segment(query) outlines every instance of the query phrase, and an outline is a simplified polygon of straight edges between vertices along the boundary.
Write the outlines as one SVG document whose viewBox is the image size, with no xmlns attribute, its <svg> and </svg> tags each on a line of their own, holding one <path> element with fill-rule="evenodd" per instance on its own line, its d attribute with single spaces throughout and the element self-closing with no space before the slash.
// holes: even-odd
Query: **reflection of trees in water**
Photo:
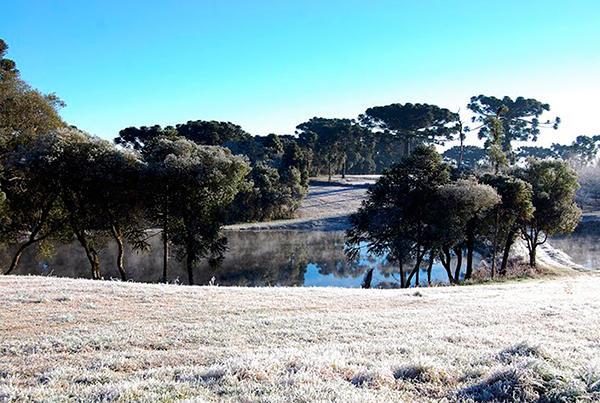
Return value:
<svg viewBox="0 0 600 403">
<path fill-rule="evenodd" d="M 569 235 L 553 237 L 550 241 L 551 245 L 564 252 L 571 257 L 573 261 L 586 267 L 594 269 L 600 269 L 600 220 L 596 219 L 584 219 L 578 226 L 574 232 Z"/>
<path fill-rule="evenodd" d="M 214 275 L 216 284 L 226 285 L 257 286 L 269 285 L 294 286 L 303 285 L 307 265 L 311 263 L 317 266 L 320 274 L 326 275 L 331 274 L 337 278 L 360 277 L 370 268 L 375 267 L 379 273 L 387 277 L 398 269 L 384 258 L 364 254 L 355 262 L 349 262 L 344 252 L 344 232 L 265 231 L 261 232 L 241 231 L 237 232 L 226 232 L 229 242 L 228 250 L 220 267 L 212 268 L 204 261 L 196 271 L 199 284 L 208 284 Z M 88 264 L 84 253 L 76 243 L 62 245 L 55 245 L 54 252 L 50 257 L 44 257 L 32 251 L 27 252 L 17 274 L 26 274 L 51 275 L 65 277 L 89 277 Z M 133 281 L 150 282 L 159 282 L 161 277 L 162 261 L 162 249 L 159 236 L 149 238 L 152 247 L 150 251 L 137 253 L 126 247 L 125 261 L 129 276 Z M 116 247 L 110 242 L 101 254 L 101 265 L 104 278 L 118 278 L 119 274 L 115 267 Z M 170 281 L 186 280 L 185 270 L 182 263 L 172 259 L 170 263 Z"/>
<path fill-rule="evenodd" d="M 322 275 L 333 275 L 340 278 L 361 276 L 380 259 L 367 256 L 359 262 L 349 262 L 344 252 L 345 234 L 341 232 L 264 231 L 260 232 L 229 232 L 229 249 L 222 264 L 214 273 L 218 283 L 226 285 L 302 285 L 304 281 L 304 276 L 308 264 L 314 264 Z"/>
</svg>

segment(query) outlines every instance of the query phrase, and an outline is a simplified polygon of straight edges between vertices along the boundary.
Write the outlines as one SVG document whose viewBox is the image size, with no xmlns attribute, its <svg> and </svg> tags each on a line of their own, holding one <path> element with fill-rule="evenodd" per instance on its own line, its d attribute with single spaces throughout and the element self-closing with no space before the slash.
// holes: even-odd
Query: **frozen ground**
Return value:
<svg viewBox="0 0 600 403">
<path fill-rule="evenodd" d="M 376 181 L 377 175 L 348 176 L 345 180 L 338 177 L 333 178 L 332 182 L 328 182 L 326 178 L 318 178 L 311 180 L 309 191 L 297 213 L 298 218 L 268 222 L 241 224 L 229 226 L 228 229 L 249 230 L 300 230 L 333 231 L 346 229 L 348 216 L 357 210 L 365 197 L 369 185 Z"/>
<path fill-rule="evenodd" d="M 287 288 L 231 288 L 158 285 L 36 277 L 0 276 L 0 401 L 170 401 L 174 400 L 274 402 L 303 401 L 374 402 L 397 401 L 597 401 L 600 397 L 600 275 L 579 274 L 567 277 L 499 284 L 408 290 L 378 290 Z"/>
</svg>

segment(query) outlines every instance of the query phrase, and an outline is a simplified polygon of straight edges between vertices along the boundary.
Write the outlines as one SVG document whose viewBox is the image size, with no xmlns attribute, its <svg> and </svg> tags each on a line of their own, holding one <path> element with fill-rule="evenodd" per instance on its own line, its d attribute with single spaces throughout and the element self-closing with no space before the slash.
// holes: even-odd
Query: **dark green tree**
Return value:
<svg viewBox="0 0 600 403">
<path fill-rule="evenodd" d="M 19 147 L 6 158 L 3 165 L 4 170 L 1 183 L 4 198 L 1 211 L 1 235 L 3 243 L 15 249 L 9 265 L 3 272 L 9 275 L 17 268 L 24 250 L 53 239 L 60 239 L 65 226 L 65 216 L 60 199 L 60 188 L 56 183 L 53 162 L 61 157 L 62 151 L 56 140 L 56 134 L 41 134 L 25 147 Z"/>
<path fill-rule="evenodd" d="M 169 178 L 167 194 L 169 198 L 166 212 L 170 217 L 171 226 L 169 235 L 174 245 L 179 246 L 185 258 L 189 285 L 194 284 L 194 268 L 201 259 L 206 258 L 211 262 L 220 261 L 226 246 L 226 238 L 221 235 L 221 228 L 225 220 L 225 213 L 239 191 L 250 168 L 244 158 L 232 155 L 229 150 L 221 147 L 203 146 L 184 139 L 173 140 L 166 138 L 159 138 L 149 144 L 144 153 L 146 161 L 153 170 L 164 177 Z"/>
<path fill-rule="evenodd" d="M 313 166 L 318 174 L 324 169 L 330 181 L 334 172 L 343 169 L 347 159 L 346 152 L 349 147 L 349 143 L 353 142 L 351 135 L 353 121 L 349 119 L 336 119 L 318 118 L 316 117 L 297 126 L 297 132 L 300 144 L 313 150 Z"/>
<path fill-rule="evenodd" d="M 473 170 L 485 164 L 488 159 L 488 156 L 486 150 L 477 146 L 468 145 L 463 147 L 462 152 L 459 146 L 451 147 L 442 154 L 445 160 L 451 163 L 458 168 L 462 170 Z M 460 163 L 461 159 L 461 154 L 462 156 L 462 163 Z"/>
<path fill-rule="evenodd" d="M 530 184 L 532 188 L 532 202 L 535 210 L 530 220 L 526 221 L 521 227 L 521 234 L 528 247 L 531 266 L 536 266 L 536 254 L 538 246 L 545 243 L 548 237 L 557 234 L 572 232 L 580 221 L 581 211 L 575 202 L 575 195 L 578 187 L 577 174 L 565 161 L 543 161 L 531 160 L 526 168 L 518 171 L 518 176 Z"/>
<path fill-rule="evenodd" d="M 495 206 L 488 216 L 490 221 L 489 225 L 488 236 L 492 244 L 493 255 L 492 260 L 492 270 L 496 267 L 496 252 L 500 246 L 503 251 L 501 265 L 499 271 L 499 275 L 505 275 L 512 246 L 519 234 L 520 228 L 532 218 L 534 210 L 532 202 L 532 189 L 530 184 L 522 180 L 512 176 L 506 175 L 498 175 L 486 174 L 481 179 L 482 182 L 491 186 L 497 191 L 501 198 L 501 203 Z"/>
<path fill-rule="evenodd" d="M 351 216 L 351 227 L 347 232 L 346 250 L 350 258 L 357 258 L 363 243 L 367 243 L 369 252 L 376 254 L 388 253 L 391 260 L 399 264 L 402 287 L 407 287 L 419 269 L 430 247 L 430 235 L 431 205 L 438 187 L 450 181 L 448 166 L 442 162 L 441 156 L 431 147 L 416 147 L 413 153 L 384 174 L 368 192 L 367 198 L 357 212 Z M 410 261 L 415 262 L 407 277 L 403 267 Z"/>
<path fill-rule="evenodd" d="M 460 119 L 458 114 L 437 106 L 428 104 L 397 104 L 378 106 L 367 109 L 364 114 L 359 117 L 361 123 L 368 127 L 389 133 L 402 142 L 403 146 L 403 155 L 407 156 L 412 148 L 418 144 L 427 143 L 437 144 L 452 139 L 459 130 Z"/>
<path fill-rule="evenodd" d="M 554 153 L 561 158 L 571 163 L 574 167 L 579 168 L 593 164 L 596 160 L 598 156 L 600 141 L 600 136 L 578 136 L 574 142 L 570 145 L 553 144 L 551 148 Z"/>
<path fill-rule="evenodd" d="M 491 96 L 479 95 L 471 98 L 468 107 L 474 114 L 473 122 L 481 124 L 477 127 L 479 138 L 487 140 L 486 147 L 495 144 L 506 154 L 510 161 L 514 161 L 514 155 L 512 145 L 513 141 L 537 141 L 541 128 L 546 127 L 558 128 L 561 119 L 557 117 L 552 120 L 541 121 L 540 117 L 546 112 L 550 110 L 550 106 L 535 99 L 527 99 L 523 97 L 511 98 L 506 96 L 501 99 Z M 501 132 L 501 139 L 497 138 Z M 502 129 L 498 130 L 497 125 Z"/>
<path fill-rule="evenodd" d="M 457 262 L 454 275 L 454 281 L 459 282 L 462 263 L 462 250 L 466 248 L 466 265 L 464 279 L 468 280 L 472 277 L 473 269 L 473 259 L 477 241 L 488 231 L 489 225 L 487 219 L 492 209 L 500 203 L 500 197 L 492 187 L 479 183 L 473 179 L 460 179 L 452 183 L 447 184 L 439 188 L 434 198 L 431 210 L 434 216 L 433 225 L 437 227 L 438 236 L 443 241 L 438 245 L 441 252 L 440 258 L 448 273 L 450 271 L 452 250 L 457 258 Z"/>
</svg>

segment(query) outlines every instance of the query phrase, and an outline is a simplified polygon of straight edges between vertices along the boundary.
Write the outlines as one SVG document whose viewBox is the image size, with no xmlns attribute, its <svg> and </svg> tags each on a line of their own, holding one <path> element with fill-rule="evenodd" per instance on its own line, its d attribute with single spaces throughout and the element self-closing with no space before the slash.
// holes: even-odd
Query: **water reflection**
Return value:
<svg viewBox="0 0 600 403">
<path fill-rule="evenodd" d="M 349 262 L 344 253 L 344 232 L 266 231 L 236 231 L 227 233 L 229 241 L 229 249 L 220 267 L 212 268 L 203 263 L 197 271 L 197 284 L 208 284 L 214 276 L 215 284 L 242 286 L 316 286 L 359 287 L 368 269 L 374 268 L 372 285 L 390 287 L 399 286 L 398 268 L 384 257 L 372 256 L 363 251 L 357 262 Z M 57 245 L 51 258 L 43 258 L 31 252 L 25 255 L 16 274 L 31 274 L 89 278 L 90 274 L 85 254 L 76 243 L 66 245 Z M 126 262 L 129 279 L 141 282 L 160 282 L 162 266 L 162 252 L 159 237 L 152 237 L 152 251 L 139 253 L 126 249 Z M 109 244 L 101 256 L 102 273 L 105 278 L 119 278 L 118 272 L 114 266 L 116 253 L 114 245 Z M 185 283 L 187 276 L 182 263 L 172 259 L 169 270 L 170 281 Z M 440 264 L 433 267 L 432 278 L 433 283 L 443 283 L 447 281 L 446 274 Z M 426 271 L 421 271 L 420 282 L 425 285 L 427 281 Z"/>
<path fill-rule="evenodd" d="M 566 236 L 555 237 L 550 241 L 553 246 L 565 252 L 572 258 L 574 262 L 590 269 L 600 269 L 600 218 L 593 216 L 584 216 L 583 221 L 579 224 L 574 233 Z"/>
</svg>

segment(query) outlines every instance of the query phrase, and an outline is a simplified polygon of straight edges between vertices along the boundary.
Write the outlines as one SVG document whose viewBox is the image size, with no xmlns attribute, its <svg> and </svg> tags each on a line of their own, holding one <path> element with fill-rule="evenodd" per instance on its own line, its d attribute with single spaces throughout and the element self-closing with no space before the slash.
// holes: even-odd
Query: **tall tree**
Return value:
<svg viewBox="0 0 600 403">
<path fill-rule="evenodd" d="M 514 161 L 514 155 L 512 145 L 513 141 L 537 141 L 541 127 L 547 127 L 558 128 L 561 119 L 557 117 L 552 120 L 541 121 L 540 117 L 546 112 L 550 110 L 550 106 L 535 99 L 520 97 L 513 99 L 507 96 L 501 99 L 492 96 L 478 95 L 471 98 L 468 107 L 475 115 L 472 120 L 479 123 L 479 138 L 486 139 L 488 145 L 496 144 L 500 146 L 502 151 L 507 154 L 509 160 Z M 498 132 L 502 134 L 501 144 L 497 143 Z M 496 126 L 501 126 L 501 132 Z"/>
<path fill-rule="evenodd" d="M 440 257 L 448 272 L 450 268 L 450 250 L 452 249 L 458 260 L 454 276 L 455 283 L 460 280 L 460 271 L 462 260 L 462 250 L 466 248 L 466 265 L 464 278 L 467 280 L 471 278 L 473 271 L 473 259 L 477 240 L 487 231 L 487 224 L 486 220 L 492 209 L 500 203 L 500 197 L 492 187 L 478 182 L 473 179 L 460 179 L 438 189 L 432 209 L 435 214 L 434 226 L 438 227 L 437 231 L 442 235 L 442 242 L 439 249 L 443 253 Z"/>
<path fill-rule="evenodd" d="M 42 134 L 29 143 L 27 147 L 20 147 L 8 155 L 3 165 L 4 169 L 1 184 L 5 199 L 2 204 L 1 237 L 3 242 L 15 248 L 9 266 L 4 270 L 4 274 L 10 274 L 17 268 L 24 250 L 52 239 L 59 238 L 63 235 L 65 217 L 60 198 L 60 188 L 57 184 L 54 167 L 54 162 L 61 158 L 62 151 L 56 141 L 56 134 Z"/>
<path fill-rule="evenodd" d="M 489 215 L 490 224 L 489 226 L 488 237 L 491 241 L 494 253 L 499 247 L 502 247 L 503 253 L 499 274 L 505 276 L 510 255 L 511 249 L 519 233 L 521 227 L 525 224 L 532 218 L 534 210 L 532 202 L 532 189 L 530 184 L 522 180 L 512 176 L 506 175 L 496 175 L 486 174 L 481 178 L 482 182 L 491 186 L 497 191 L 501 198 L 501 203 L 495 206 Z M 495 267 L 495 253 L 492 260 L 492 267 Z"/>
<path fill-rule="evenodd" d="M 578 136 L 571 145 L 552 144 L 551 150 L 559 157 L 570 162 L 575 168 L 581 168 L 592 164 L 596 161 L 600 147 L 600 135 L 598 136 Z"/>
<path fill-rule="evenodd" d="M 347 232 L 346 251 L 351 258 L 357 257 L 363 244 L 367 243 L 369 252 L 376 254 L 388 253 L 391 260 L 398 262 L 402 287 L 407 287 L 419 269 L 430 248 L 431 203 L 435 200 L 434 195 L 438 187 L 449 182 L 449 170 L 447 165 L 443 163 L 440 155 L 431 147 L 416 147 L 413 153 L 384 174 L 368 192 L 368 196 L 357 213 L 353 214 L 350 219 L 352 227 Z M 403 266 L 411 261 L 415 262 L 407 277 Z"/>
<path fill-rule="evenodd" d="M 330 181 L 334 172 L 342 169 L 347 159 L 346 152 L 349 145 L 353 140 L 351 136 L 353 121 L 349 119 L 335 119 L 319 118 L 315 117 L 297 126 L 297 130 L 300 144 L 313 149 L 313 164 L 318 170 L 325 168 Z"/>
<path fill-rule="evenodd" d="M 176 223 L 171 230 L 172 243 L 181 247 L 185 259 L 189 285 L 194 284 L 194 268 L 200 259 L 206 258 L 214 262 L 222 258 L 227 239 L 221 235 L 221 227 L 225 219 L 225 212 L 238 192 L 249 169 L 247 162 L 241 157 L 233 156 L 229 150 L 220 147 L 202 146 L 184 139 L 173 140 L 165 138 L 158 138 L 145 150 L 146 160 L 157 171 L 170 178 L 168 191 L 169 199 L 169 212 Z"/>
<path fill-rule="evenodd" d="M 31 140 L 40 134 L 49 132 L 65 125 L 57 112 L 65 104 L 54 94 L 44 94 L 34 89 L 20 78 L 15 62 L 4 57 L 9 46 L 0 38 L 0 156 L 5 155 L 13 150 L 17 146 Z"/>
<path fill-rule="evenodd" d="M 527 245 L 529 252 L 531 266 L 536 266 L 537 247 L 546 242 L 548 236 L 563 233 L 569 233 L 573 231 L 579 222 L 581 215 L 581 211 L 575 202 L 575 195 L 578 187 L 577 174 L 565 161 L 542 161 L 530 160 L 528 167 L 518 171 L 518 175 L 532 186 L 532 202 L 535 210 L 530 219 L 521 225 L 521 234 Z"/>
<path fill-rule="evenodd" d="M 363 124 L 369 127 L 391 133 L 395 137 L 402 141 L 404 156 L 409 155 L 411 149 L 416 145 L 424 143 L 442 143 L 447 140 L 452 140 L 459 129 L 459 115 L 444 108 L 428 104 L 413 104 L 409 103 L 403 104 L 396 103 L 384 106 L 369 107 L 359 118 Z"/>
</svg>

